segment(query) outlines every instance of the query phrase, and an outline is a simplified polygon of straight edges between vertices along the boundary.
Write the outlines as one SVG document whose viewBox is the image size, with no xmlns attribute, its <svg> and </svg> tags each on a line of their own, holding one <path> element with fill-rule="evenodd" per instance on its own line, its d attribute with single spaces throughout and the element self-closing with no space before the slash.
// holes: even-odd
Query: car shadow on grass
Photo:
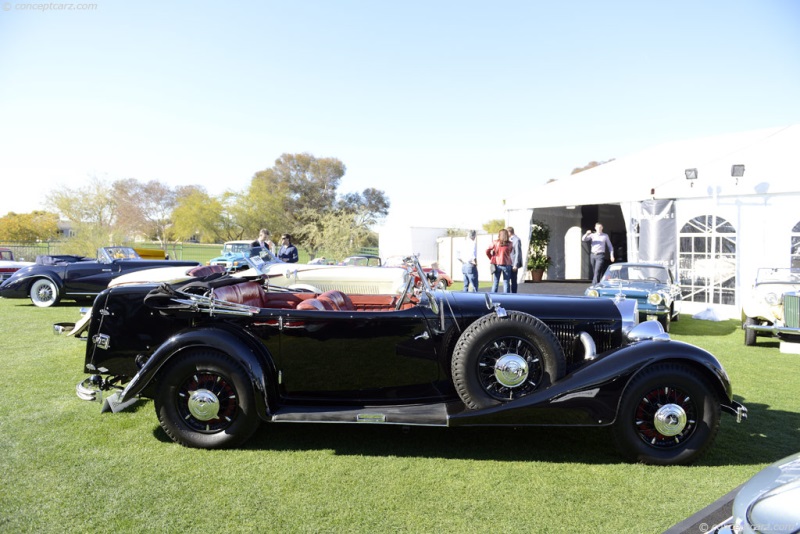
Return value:
<svg viewBox="0 0 800 534">
<path fill-rule="evenodd" d="M 333 450 L 337 455 L 409 457 L 506 461 L 537 461 L 553 463 L 615 464 L 627 463 L 617 451 L 611 428 L 569 427 L 462 427 L 455 428 L 369 424 L 326 424 L 318 423 L 292 424 L 262 423 L 258 431 L 240 448 L 248 450 L 278 451 Z M 732 416 L 722 414 L 720 430 L 713 445 L 695 464 L 704 466 L 757 465 L 773 462 L 797 451 L 797 444 L 800 440 L 800 414 L 772 409 L 763 404 L 747 404 L 746 399 L 736 398 L 748 406 L 749 418 L 738 425 Z M 165 444 L 172 441 L 159 426 L 153 429 L 154 437 Z"/>
</svg>

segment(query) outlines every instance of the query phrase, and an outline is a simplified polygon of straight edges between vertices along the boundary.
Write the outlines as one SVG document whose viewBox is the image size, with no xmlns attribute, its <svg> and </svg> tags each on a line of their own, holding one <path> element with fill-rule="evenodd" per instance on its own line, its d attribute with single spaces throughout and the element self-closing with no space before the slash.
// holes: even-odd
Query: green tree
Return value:
<svg viewBox="0 0 800 534">
<path fill-rule="evenodd" d="M 488 221 L 482 225 L 483 229 L 490 234 L 494 234 L 498 233 L 501 229 L 505 228 L 505 221 L 502 219 L 494 219 L 489 221 Z"/>
<path fill-rule="evenodd" d="M 0 239 L 7 241 L 35 241 L 39 240 L 46 241 L 55 238 L 58 234 L 58 216 L 54 213 L 43 211 L 32 211 L 34 212 L 23 214 L 18 214 L 11 212 L 0 218 Z"/>
<path fill-rule="evenodd" d="M 162 244 L 162 248 L 166 253 L 169 242 L 174 241 L 174 234 L 172 230 L 172 213 L 177 205 L 177 195 L 176 191 L 160 181 L 154 180 L 145 183 L 132 178 L 115 181 L 112 185 L 112 192 L 117 201 L 117 221 L 119 226 L 129 232 L 132 237 L 138 234 L 157 241 Z"/>
<path fill-rule="evenodd" d="M 92 176 L 86 186 L 73 189 L 62 187 L 52 190 L 45 195 L 45 203 L 63 219 L 71 223 L 74 235 L 65 242 L 63 249 L 65 253 L 93 256 L 99 247 L 123 242 L 127 235 L 116 224 L 117 220 L 116 216 L 117 204 L 112 191 L 112 187 L 107 180 Z"/>
<path fill-rule="evenodd" d="M 207 193 L 205 189 L 199 186 L 186 186 L 178 189 L 175 208 L 172 213 L 173 225 L 173 232 L 176 239 L 183 241 L 194 239 L 204 243 L 217 243 L 225 240 L 225 211 L 223 202 L 220 198 L 213 197 Z"/>
</svg>

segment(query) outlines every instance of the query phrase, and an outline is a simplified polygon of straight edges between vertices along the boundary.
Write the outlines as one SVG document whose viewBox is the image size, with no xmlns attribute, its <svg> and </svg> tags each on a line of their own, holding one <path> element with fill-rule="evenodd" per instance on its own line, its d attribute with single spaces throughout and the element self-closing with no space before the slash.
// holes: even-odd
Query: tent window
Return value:
<svg viewBox="0 0 800 534">
<path fill-rule="evenodd" d="M 736 233 L 732 225 L 723 218 L 712 215 L 704 215 L 692 219 L 683 226 L 679 233 L 680 244 L 679 255 L 679 280 L 683 290 L 683 299 L 687 301 L 731 305 L 735 305 Z"/>
<path fill-rule="evenodd" d="M 800 268 L 800 221 L 793 228 L 790 238 L 791 242 L 790 257 L 790 263 L 791 267 L 796 268 Z"/>
</svg>

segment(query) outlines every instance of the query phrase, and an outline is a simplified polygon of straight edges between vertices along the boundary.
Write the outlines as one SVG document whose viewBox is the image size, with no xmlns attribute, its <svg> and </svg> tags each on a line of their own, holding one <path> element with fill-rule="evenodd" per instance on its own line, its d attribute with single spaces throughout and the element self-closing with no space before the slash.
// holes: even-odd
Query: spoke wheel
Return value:
<svg viewBox="0 0 800 534">
<path fill-rule="evenodd" d="M 38 307 L 49 307 L 55 305 L 59 300 L 59 292 L 55 282 L 45 278 L 40 278 L 31 285 L 30 292 L 30 298 L 33 304 Z"/>
<path fill-rule="evenodd" d="M 484 316 L 468 327 L 458 340 L 452 358 L 452 373 L 456 389 L 463 402 L 472 409 L 482 409 L 521 398 L 537 390 L 548 386 L 565 374 L 565 359 L 562 348 L 552 332 L 545 324 L 533 316 L 515 311 L 509 311 L 508 317 L 502 318 L 494 314 Z"/>
<path fill-rule="evenodd" d="M 663 363 L 647 367 L 631 380 L 623 395 L 614 429 L 615 437 L 619 448 L 624 455 L 632 460 L 650 464 L 669 465 L 690 463 L 702 454 L 713 442 L 719 427 L 720 403 L 715 392 L 706 379 L 695 371 L 677 364 Z"/>
<path fill-rule="evenodd" d="M 259 420 L 255 412 L 252 388 L 248 383 L 247 376 L 238 364 L 222 353 L 211 350 L 198 350 L 179 357 L 167 365 L 160 377 L 158 390 L 155 400 L 155 406 L 162 428 L 175 441 L 189 447 L 208 448 L 232 447 L 243 443 L 258 427 Z"/>
</svg>

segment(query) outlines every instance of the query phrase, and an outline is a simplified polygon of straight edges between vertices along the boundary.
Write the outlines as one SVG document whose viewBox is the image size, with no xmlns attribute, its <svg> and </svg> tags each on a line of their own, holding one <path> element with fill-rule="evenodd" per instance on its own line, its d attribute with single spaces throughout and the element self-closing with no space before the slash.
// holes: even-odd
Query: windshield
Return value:
<svg viewBox="0 0 800 534">
<path fill-rule="evenodd" d="M 105 247 L 98 250 L 98 261 L 104 263 L 109 263 L 115 260 L 131 260 L 140 259 L 139 255 L 130 247 Z"/>
<path fill-rule="evenodd" d="M 251 247 L 249 243 L 229 243 L 224 245 L 223 254 L 249 253 Z"/>
<path fill-rule="evenodd" d="M 611 265 L 608 269 L 604 278 L 608 280 L 639 281 L 646 281 L 644 280 L 655 281 L 665 284 L 669 283 L 669 273 L 666 268 L 655 266 L 631 265 Z"/>
</svg>

